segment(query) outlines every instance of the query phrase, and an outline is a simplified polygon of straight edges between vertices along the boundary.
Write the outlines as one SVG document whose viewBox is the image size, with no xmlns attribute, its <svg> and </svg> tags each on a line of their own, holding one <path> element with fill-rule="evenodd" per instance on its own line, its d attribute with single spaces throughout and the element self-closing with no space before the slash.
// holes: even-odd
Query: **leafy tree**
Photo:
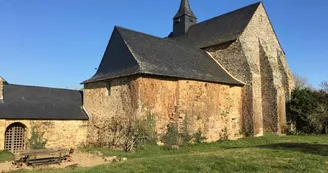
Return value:
<svg viewBox="0 0 328 173">
<path fill-rule="evenodd" d="M 309 133 L 314 133 L 319 134 L 324 133 L 328 134 L 328 93 L 321 91 L 314 91 L 308 88 L 304 88 L 296 87 L 294 91 L 292 92 L 292 96 L 291 100 L 287 104 L 287 117 L 288 121 L 296 127 L 296 132 Z"/>
<path fill-rule="evenodd" d="M 320 85 L 319 85 L 323 91 L 328 92 L 328 81 L 323 81 L 323 83 L 322 81 Z"/>
</svg>

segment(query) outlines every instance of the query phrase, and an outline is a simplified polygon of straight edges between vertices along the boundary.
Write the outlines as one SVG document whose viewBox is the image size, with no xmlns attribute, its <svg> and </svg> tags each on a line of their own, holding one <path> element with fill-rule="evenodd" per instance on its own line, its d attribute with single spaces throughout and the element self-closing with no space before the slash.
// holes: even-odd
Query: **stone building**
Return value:
<svg viewBox="0 0 328 173">
<path fill-rule="evenodd" d="M 137 119 L 149 113 L 156 117 L 156 129 L 159 135 L 165 133 L 169 123 L 181 125 L 184 120 L 188 118 L 190 132 L 200 130 L 208 141 L 216 141 L 225 134 L 230 138 L 239 138 L 241 133 L 248 133 L 257 136 L 261 136 L 264 130 L 283 133 L 286 125 L 285 103 L 289 98 L 293 84 L 292 76 L 286 61 L 285 54 L 278 40 L 262 2 L 260 2 L 202 22 L 197 23 L 197 18 L 191 9 L 188 0 L 182 0 L 178 11 L 173 20 L 173 32 L 166 38 L 161 38 L 120 27 L 115 27 L 97 72 L 91 79 L 84 81 L 84 106 L 91 120 L 89 134 L 101 134 L 100 136 L 94 135 L 89 140 L 97 140 L 107 133 L 99 132 L 101 125 L 109 121 L 112 117 L 133 118 Z"/>
<path fill-rule="evenodd" d="M 50 148 L 64 148 L 75 147 L 86 142 L 88 120 L 88 116 L 82 108 L 82 95 L 79 91 L 29 86 L 16 85 L 10 84 L 0 77 L 0 150 L 5 149 L 14 152 L 28 148 L 27 147 L 28 141 L 34 133 L 43 138 L 46 142 L 45 147 Z"/>
<path fill-rule="evenodd" d="M 30 129 L 33 124 L 38 124 L 48 138 L 49 147 L 65 144 L 74 145 L 85 143 L 95 143 L 108 138 L 114 131 L 107 126 L 115 119 L 119 119 L 121 123 L 132 122 L 150 115 L 155 118 L 155 128 L 159 138 L 166 133 L 169 124 L 176 124 L 180 130 L 188 127 L 188 133 L 201 132 L 208 142 L 218 140 L 223 137 L 234 139 L 239 138 L 246 133 L 261 137 L 264 131 L 283 133 L 286 125 L 285 103 L 289 98 L 293 85 L 293 79 L 286 60 L 285 54 L 280 44 L 264 7 L 261 2 L 197 23 L 197 17 L 191 10 L 188 0 L 182 0 L 178 11 L 173 20 L 173 31 L 165 39 L 116 26 L 113 31 L 99 67 L 95 75 L 82 83 L 84 87 L 83 94 L 79 91 L 10 85 L 2 79 L 0 83 L 0 133 L 5 134 L 11 126 L 16 127 L 17 123 L 25 129 Z M 58 138 L 57 131 L 64 136 L 70 136 L 66 139 Z M 0 150 L 4 148 L 3 144 L 5 140 L 0 137 Z"/>
</svg>

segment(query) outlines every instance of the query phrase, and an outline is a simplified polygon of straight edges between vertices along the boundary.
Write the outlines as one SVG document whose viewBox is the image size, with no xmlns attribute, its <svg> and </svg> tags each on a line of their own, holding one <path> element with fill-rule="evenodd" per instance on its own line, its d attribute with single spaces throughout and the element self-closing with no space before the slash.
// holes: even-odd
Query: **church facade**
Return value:
<svg viewBox="0 0 328 173">
<path fill-rule="evenodd" d="M 189 123 L 188 129 L 192 132 L 201 131 L 208 141 L 215 141 L 224 136 L 231 138 L 238 138 L 244 133 L 249 133 L 255 136 L 262 136 L 264 131 L 283 133 L 286 127 L 285 103 L 289 98 L 293 85 L 293 79 L 287 63 L 285 55 L 264 7 L 262 2 L 254 4 L 199 23 L 187 0 L 182 0 L 178 11 L 173 20 L 173 32 L 166 38 L 161 38 L 119 27 L 115 27 L 101 63 L 96 74 L 90 79 L 84 82 L 84 105 L 95 125 L 100 127 L 106 118 L 121 116 L 127 118 L 139 118 L 150 113 L 156 117 L 156 129 L 159 134 L 165 134 L 168 124 L 172 123 L 183 126 L 183 122 L 187 119 Z M 95 134 L 99 129 L 93 129 L 90 123 L 91 134 Z"/>
<path fill-rule="evenodd" d="M 47 117 L 41 117 L 28 118 L 34 115 L 24 117 L 24 112 L 19 116 L 11 114 L 1 119 L 5 122 L 11 115 L 13 120 L 18 123 L 22 119 L 29 121 L 47 120 L 74 121 L 77 128 L 81 128 L 81 133 L 77 143 L 105 143 L 109 136 L 113 135 L 113 129 L 107 127 L 114 119 L 120 123 L 132 122 L 150 115 L 154 118 L 158 139 L 166 133 L 168 125 L 175 124 L 181 131 L 188 126 L 188 133 L 200 132 L 205 137 L 207 142 L 216 141 L 222 138 L 237 139 L 247 133 L 256 136 L 262 136 L 264 131 L 270 131 L 278 133 L 284 133 L 286 126 L 285 102 L 289 99 L 293 85 L 293 78 L 289 69 L 284 52 L 264 7 L 263 3 L 259 2 L 199 23 L 196 16 L 192 11 L 188 0 L 182 0 L 178 11 L 173 20 L 173 30 L 166 39 L 116 26 L 113 31 L 102 60 L 95 75 L 82 83 L 84 87 L 83 94 L 70 91 L 72 97 L 66 98 L 76 109 L 67 108 L 66 112 L 55 112 Z M 2 100 L 0 106 L 6 103 L 6 90 L 1 90 Z M 2 82 L 0 89 L 9 83 Z M 77 102 L 78 97 L 82 97 L 78 104 L 72 104 Z M 63 114 L 72 116 L 63 118 Z"/>
</svg>

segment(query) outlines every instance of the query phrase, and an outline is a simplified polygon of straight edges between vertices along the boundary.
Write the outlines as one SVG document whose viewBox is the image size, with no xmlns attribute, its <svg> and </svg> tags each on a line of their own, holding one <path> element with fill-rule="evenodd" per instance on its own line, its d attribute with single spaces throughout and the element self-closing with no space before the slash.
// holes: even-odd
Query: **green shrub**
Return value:
<svg viewBox="0 0 328 173">
<path fill-rule="evenodd" d="M 229 135 L 227 127 L 224 127 L 224 129 L 222 129 L 222 133 L 220 135 L 220 141 L 225 141 L 229 139 Z"/>
<path fill-rule="evenodd" d="M 167 132 L 163 137 L 162 139 L 165 145 L 165 146 L 170 147 L 174 146 L 178 146 L 180 145 L 179 138 L 179 133 L 178 128 L 176 124 L 171 124 L 173 123 L 169 124 L 167 128 L 168 128 Z"/>
<path fill-rule="evenodd" d="M 246 122 L 248 123 L 243 122 L 243 125 L 241 131 L 239 132 L 241 136 L 242 135 L 246 137 L 250 137 L 254 136 L 254 131 L 253 122 L 251 121 Z"/>
<path fill-rule="evenodd" d="M 184 121 L 184 126 L 182 132 L 179 132 L 178 126 L 176 124 L 172 124 L 172 123 L 168 125 L 168 129 L 167 133 L 163 136 L 162 140 L 164 143 L 166 148 L 171 149 L 177 147 L 186 146 L 194 142 L 197 143 L 202 143 L 203 140 L 206 140 L 206 138 L 202 136 L 202 133 L 200 129 L 198 132 L 192 134 L 189 132 L 187 120 L 186 118 Z"/>
<path fill-rule="evenodd" d="M 29 148 L 34 150 L 41 149 L 45 149 L 45 146 L 47 142 L 48 141 L 43 138 L 44 134 L 44 132 L 40 132 L 38 128 L 34 126 L 33 126 L 31 130 L 31 137 L 29 138 L 27 143 Z"/>
<path fill-rule="evenodd" d="M 328 134 L 328 94 L 323 91 L 314 91 L 308 88 L 296 88 L 292 93 L 291 100 L 287 104 L 286 108 L 287 112 L 287 120 L 289 124 L 289 134 L 295 134 L 304 133 L 309 134 L 313 133 L 318 134 Z"/>
<path fill-rule="evenodd" d="M 140 120 L 137 120 L 136 127 L 136 135 L 138 136 L 135 147 L 142 147 L 145 145 L 151 144 L 155 144 L 157 139 L 157 134 L 155 129 L 156 121 L 155 116 L 149 114 L 144 118 Z"/>
<path fill-rule="evenodd" d="M 193 138 L 195 143 L 202 143 L 202 141 L 207 139 L 205 136 L 204 138 L 200 129 L 199 131 L 193 134 Z"/>
</svg>

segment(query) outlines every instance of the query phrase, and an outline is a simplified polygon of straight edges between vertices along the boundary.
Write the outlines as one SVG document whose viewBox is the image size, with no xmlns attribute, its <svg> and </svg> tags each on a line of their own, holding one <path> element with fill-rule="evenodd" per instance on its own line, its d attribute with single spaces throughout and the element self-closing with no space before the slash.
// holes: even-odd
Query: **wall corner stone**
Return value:
<svg viewBox="0 0 328 173">
<path fill-rule="evenodd" d="M 4 97 L 4 85 L 8 84 L 8 83 L 5 79 L 0 76 L 0 102 L 3 101 Z"/>
</svg>

